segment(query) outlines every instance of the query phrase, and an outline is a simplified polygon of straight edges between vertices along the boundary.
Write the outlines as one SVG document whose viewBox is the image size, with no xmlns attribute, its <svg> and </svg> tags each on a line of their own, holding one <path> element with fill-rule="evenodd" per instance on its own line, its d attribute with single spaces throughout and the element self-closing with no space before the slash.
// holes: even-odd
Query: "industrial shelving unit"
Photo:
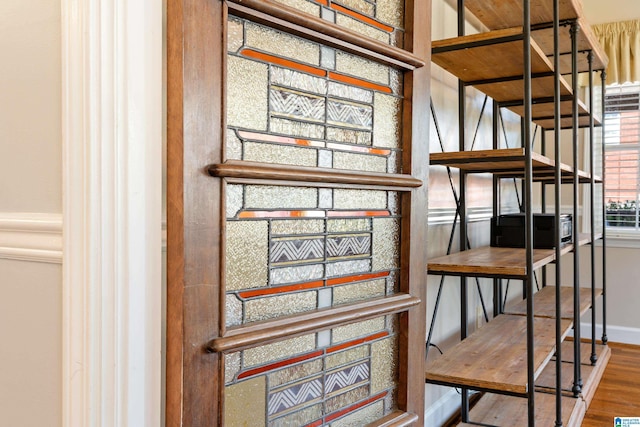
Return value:
<svg viewBox="0 0 640 427">
<path fill-rule="evenodd" d="M 458 169 L 460 174 L 459 194 L 454 194 L 460 226 L 460 252 L 432 259 L 428 263 L 428 274 L 460 277 L 461 303 L 461 342 L 427 365 L 425 379 L 429 383 L 462 388 L 462 425 L 579 425 L 584 415 L 610 356 L 606 334 L 606 308 L 603 302 L 604 332 L 600 344 L 596 344 L 595 329 L 596 298 L 606 298 L 606 258 L 602 258 L 603 280 L 601 289 L 595 286 L 595 241 L 601 238 L 606 245 L 604 230 L 596 234 L 594 187 L 604 181 L 594 173 L 594 135 L 596 126 L 602 126 L 600 119 L 593 114 L 593 74 L 601 70 L 603 94 L 607 59 L 585 20 L 579 0 L 458 0 L 458 37 L 432 42 L 432 61 L 459 78 L 459 152 L 431 153 L 430 163 Z M 466 178 L 468 174 L 490 172 L 494 177 L 494 214 L 498 214 L 499 180 L 506 178 L 520 178 L 523 183 L 526 247 L 522 249 L 488 247 L 470 248 L 467 235 Z M 533 249 L 533 209 L 532 186 L 535 181 L 554 186 L 555 212 L 560 213 L 562 184 L 570 184 L 573 194 L 573 236 L 571 244 L 561 244 L 560 215 L 555 216 L 555 249 Z M 472 86 L 494 100 L 494 150 L 467 150 L 465 131 L 465 88 Z M 467 277 L 494 278 L 494 319 L 471 335 L 467 334 Z M 509 109 L 522 117 L 522 148 L 499 148 L 497 117 L 500 108 Z M 534 293 L 534 271 L 555 262 L 555 283 L 561 284 L 561 256 L 571 252 L 574 260 L 573 283 L 569 286 L 546 286 L 546 269 L 543 289 Z M 587 235 L 578 233 L 578 190 L 581 185 L 590 185 L 591 230 Z M 502 301 L 502 278 L 523 280 L 525 298 L 520 302 L 505 307 Z M 590 288 L 581 288 L 579 254 L 581 247 L 591 244 L 592 275 Z M 589 172 L 579 170 L 579 128 L 588 128 L 590 137 Z M 561 129 L 571 129 L 573 158 L 572 166 L 561 163 Z M 472 35 L 464 35 L 465 14 L 468 10 L 490 30 Z M 590 308 L 592 313 L 592 333 L 588 343 L 580 341 L 580 319 Z M 579 99 L 578 74 L 589 72 L 589 99 L 587 105 Z M 532 128 L 535 124 L 543 130 L 542 154 L 533 151 Z M 554 159 L 545 156 L 546 131 L 553 132 Z M 480 400 L 470 411 L 469 390 L 484 392 Z M 564 341 L 573 327 L 573 341 Z M 433 319 L 438 313 L 439 294 Z"/>
</svg>

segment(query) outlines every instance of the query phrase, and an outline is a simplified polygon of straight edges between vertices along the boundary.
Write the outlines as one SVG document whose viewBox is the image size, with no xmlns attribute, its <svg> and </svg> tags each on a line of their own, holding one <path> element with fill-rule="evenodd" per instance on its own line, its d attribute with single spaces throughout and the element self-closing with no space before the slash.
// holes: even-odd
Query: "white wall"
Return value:
<svg viewBox="0 0 640 427">
<path fill-rule="evenodd" d="M 51 236 L 28 232 L 34 229 L 33 214 L 47 213 L 59 218 L 61 211 L 61 54 L 60 0 L 2 0 L 0 4 L 0 121 L 0 385 L 0 425 L 16 427 L 61 426 L 61 306 L 60 226 Z M 43 250 L 49 255 L 46 263 L 34 261 Z M 19 226 L 15 226 L 17 217 L 29 219 Z M 29 261 L 18 261 L 7 257 L 26 257 Z"/>
<path fill-rule="evenodd" d="M 588 22 L 592 24 L 598 24 L 611 22 L 631 20 L 640 18 L 640 3 L 636 0 L 611 0 L 607 1 L 597 0 L 582 0 L 584 12 Z"/>
</svg>

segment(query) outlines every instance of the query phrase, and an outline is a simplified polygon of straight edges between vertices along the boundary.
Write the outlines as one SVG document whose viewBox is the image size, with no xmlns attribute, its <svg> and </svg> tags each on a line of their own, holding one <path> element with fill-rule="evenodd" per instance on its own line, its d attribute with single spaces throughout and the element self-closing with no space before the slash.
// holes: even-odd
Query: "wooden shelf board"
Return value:
<svg viewBox="0 0 640 427">
<path fill-rule="evenodd" d="M 555 298 L 556 286 L 548 286 L 543 288 L 534 295 L 534 315 L 538 317 L 555 318 Z M 560 286 L 561 298 L 561 318 L 573 320 L 574 309 L 573 304 L 573 288 L 568 286 Z M 580 288 L 580 315 L 584 314 L 591 306 L 591 292 L 590 288 Z M 505 313 L 516 315 L 526 315 L 527 309 L 525 300 L 521 300 L 506 307 Z M 596 289 L 596 296 L 599 297 L 602 293 L 602 289 Z"/>
<path fill-rule="evenodd" d="M 502 178 L 524 178 L 524 172 L 525 152 L 524 148 L 510 148 L 512 149 L 485 150 L 454 152 L 430 153 L 430 164 L 447 166 L 460 169 L 470 173 L 491 173 Z M 555 161 L 537 153 L 532 153 L 532 162 L 534 177 L 534 181 L 541 181 L 548 182 L 554 180 L 555 168 Z M 573 170 L 569 165 L 561 164 L 561 169 L 563 177 L 563 182 L 573 182 Z M 579 170 L 580 182 L 590 182 L 590 174 Z"/>
<path fill-rule="evenodd" d="M 583 246 L 587 245 L 591 243 L 591 234 L 589 233 L 580 233 L 578 242 L 579 246 Z M 596 241 L 600 239 L 602 237 L 602 233 L 595 233 L 595 239 Z"/>
<path fill-rule="evenodd" d="M 510 78 L 523 76 L 523 45 L 522 40 L 510 40 L 509 37 L 517 37 L 523 33 L 520 28 L 493 31 L 465 36 L 446 39 L 432 42 L 432 61 L 466 83 L 489 80 Z M 553 72 L 552 65 L 543 51 L 532 40 L 531 47 L 531 66 L 532 74 L 541 74 Z M 523 90 L 515 92 L 511 99 L 522 99 Z M 479 45 L 469 47 L 474 43 L 481 43 Z"/>
<path fill-rule="evenodd" d="M 491 390 L 506 393 L 524 394 L 527 390 L 526 345 L 526 316 L 500 315 L 461 342 L 446 351 L 444 355 L 427 364 L 425 377 L 428 382 L 469 387 L 470 389 Z M 537 376 L 552 356 L 555 346 L 555 320 L 535 317 L 534 322 L 535 339 L 534 362 Z M 563 330 L 568 332 L 571 322 L 563 319 Z"/>
<path fill-rule="evenodd" d="M 588 72 L 589 66 L 586 51 L 593 50 L 593 70 L 601 70 L 607 67 L 608 61 L 608 57 L 599 43 L 589 24 L 583 18 L 579 18 L 578 23 L 580 30 L 578 34 L 578 51 L 583 53 L 578 53 L 578 72 Z M 562 74 L 571 74 L 571 40 L 568 26 L 560 29 L 561 33 L 559 48 L 561 54 L 560 69 Z M 547 28 L 532 32 L 532 37 L 553 63 L 553 28 Z"/>
<path fill-rule="evenodd" d="M 532 121 L 544 129 L 550 130 L 555 128 L 555 124 L 554 117 L 555 111 L 553 102 L 541 102 L 532 104 Z M 560 101 L 561 113 L 561 118 L 560 123 L 562 128 L 571 128 L 573 125 L 573 116 L 572 118 L 573 106 L 571 100 Z M 585 127 L 590 125 L 588 107 L 580 100 L 578 102 L 578 109 L 579 115 L 578 119 L 579 127 Z M 520 116 L 524 115 L 524 105 L 506 107 Z M 598 116 L 594 116 L 594 124 L 598 126 L 602 123 Z"/>
<path fill-rule="evenodd" d="M 489 30 L 496 30 L 523 26 L 522 0 L 466 0 L 465 5 L 468 11 L 475 15 Z M 560 0 L 560 21 L 578 19 L 581 30 L 578 34 L 578 42 L 579 50 L 594 50 L 594 70 L 605 68 L 608 62 L 608 58 L 599 44 L 590 27 L 585 21 L 582 6 L 580 0 Z M 552 23 L 554 18 L 553 9 L 553 3 L 543 0 L 531 0 L 531 24 L 535 25 Z M 533 38 L 548 55 L 553 55 L 553 28 L 540 30 L 534 31 Z M 570 52 L 570 35 L 567 27 L 561 27 L 560 52 Z M 584 69 L 583 61 L 581 61 L 581 69 Z M 586 55 L 581 55 L 581 59 L 585 59 Z"/>
<path fill-rule="evenodd" d="M 528 418 L 528 399 L 487 393 L 480 400 L 470 412 L 470 423 L 462 423 L 457 426 L 501 426 L 505 427 L 526 426 Z M 534 397 L 535 405 L 535 420 L 537 426 L 555 426 L 556 406 L 555 395 L 537 392 Z M 580 426 L 586 412 L 586 406 L 583 400 L 564 396 L 562 402 L 563 426 Z"/>
<path fill-rule="evenodd" d="M 485 246 L 431 259 L 428 263 L 427 269 L 429 274 L 460 275 L 467 275 L 481 277 L 508 278 L 526 278 L 525 248 L 504 248 Z M 535 249 L 533 256 L 533 268 L 537 269 L 555 260 L 555 249 Z M 569 253 L 574 246 L 569 244 L 562 248 L 562 254 Z"/>
<path fill-rule="evenodd" d="M 581 375 L 583 382 L 581 395 L 588 407 L 590 404 L 610 358 L 611 352 L 610 347 L 599 345 L 597 348 L 598 359 L 595 366 L 591 365 L 590 362 L 585 363 L 581 363 Z M 536 381 L 536 386 L 539 391 L 554 392 L 556 380 L 555 369 L 555 361 L 551 361 L 546 367 Z M 572 393 L 574 374 L 574 367 L 572 362 L 562 362 L 562 388 L 564 393 L 568 394 Z M 581 347 L 581 354 L 590 357 L 590 345 L 583 343 Z M 566 350 L 573 356 L 573 348 L 572 346 Z M 565 352 L 565 348 L 563 343 L 563 356 Z"/>
<path fill-rule="evenodd" d="M 521 0 L 466 0 L 465 5 L 469 12 L 476 16 L 484 25 L 491 29 L 509 28 L 513 27 L 522 26 L 523 14 Z M 553 21 L 554 15 L 552 2 L 541 0 L 531 0 L 530 13 L 532 25 L 548 23 Z M 575 19 L 582 15 L 582 8 L 580 0 L 560 0 L 559 5 L 560 7 L 559 12 L 561 20 Z"/>
<path fill-rule="evenodd" d="M 524 93 L 524 81 L 521 77 L 517 79 L 488 83 L 472 84 L 476 89 L 486 94 L 499 103 L 522 98 Z M 531 82 L 532 98 L 535 99 L 545 98 L 554 96 L 554 75 L 544 75 L 546 76 L 533 77 Z M 571 96 L 573 92 L 567 81 L 563 78 L 560 79 L 561 96 Z"/>
</svg>

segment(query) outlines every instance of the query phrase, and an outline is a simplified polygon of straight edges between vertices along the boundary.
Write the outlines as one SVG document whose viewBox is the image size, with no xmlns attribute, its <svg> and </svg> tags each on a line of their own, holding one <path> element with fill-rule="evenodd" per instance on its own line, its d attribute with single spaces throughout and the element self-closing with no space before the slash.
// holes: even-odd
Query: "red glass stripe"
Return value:
<svg viewBox="0 0 640 427">
<path fill-rule="evenodd" d="M 238 216 L 240 218 L 325 218 L 325 211 L 315 210 L 291 210 L 289 211 L 245 211 L 241 212 Z"/>
<path fill-rule="evenodd" d="M 360 152 L 369 154 L 373 154 L 387 156 L 391 154 L 391 150 L 358 146 L 347 145 L 334 143 L 326 143 L 327 148 L 345 151 L 356 152 Z"/>
<path fill-rule="evenodd" d="M 313 141 L 302 139 L 273 135 L 258 133 L 254 132 L 240 131 L 238 133 L 241 138 L 246 139 L 264 142 L 273 142 L 285 144 L 290 144 L 302 146 L 323 147 L 326 145 L 322 142 L 318 141 Z"/>
<path fill-rule="evenodd" d="M 360 21 L 374 26 L 380 29 L 389 33 L 393 31 L 393 27 L 383 24 L 367 16 L 360 13 L 356 12 L 334 3 L 332 3 L 331 6 L 332 9 L 339 11 L 352 17 Z"/>
<path fill-rule="evenodd" d="M 322 77 L 326 77 L 327 73 L 325 70 L 315 67 L 290 60 L 250 49 L 244 49 L 239 53 L 244 56 L 279 65 Z"/>
<path fill-rule="evenodd" d="M 266 288 L 249 291 L 241 292 L 238 295 L 242 298 L 251 298 L 260 296 L 280 294 L 291 292 L 322 287 L 324 286 L 324 281 L 313 281 L 315 282 L 278 287 Z"/>
<path fill-rule="evenodd" d="M 307 425 L 303 427 L 318 427 L 322 425 L 323 423 L 323 421 L 321 420 L 319 420 L 315 422 Z"/>
<path fill-rule="evenodd" d="M 339 351 L 347 348 L 352 347 L 381 338 L 385 337 L 389 335 L 389 332 L 383 331 L 370 336 L 347 342 L 331 347 L 326 350 L 327 354 Z"/>
<path fill-rule="evenodd" d="M 353 85 L 362 87 L 367 89 L 371 89 L 387 93 L 393 93 L 390 87 L 379 84 L 370 82 L 365 80 L 330 71 L 329 76 L 330 79 Z"/>
<path fill-rule="evenodd" d="M 367 280 L 383 277 L 389 276 L 390 272 L 382 272 L 366 274 L 355 275 L 351 276 L 332 279 L 327 280 L 327 285 L 331 286 L 343 284 L 350 283 L 358 281 Z"/>
<path fill-rule="evenodd" d="M 390 216 L 390 211 L 329 211 L 327 214 L 328 217 L 386 217 Z"/>
<path fill-rule="evenodd" d="M 325 422 L 329 422 L 334 420 L 345 415 L 376 401 L 383 399 L 389 393 L 385 391 L 364 401 L 360 402 L 349 407 L 329 415 L 325 417 Z"/>
<path fill-rule="evenodd" d="M 322 351 L 318 351 L 293 358 L 286 360 L 274 363 L 253 369 L 242 372 L 238 375 L 238 379 L 243 379 L 248 377 L 257 375 L 273 370 L 290 365 L 324 355 Z"/>
</svg>

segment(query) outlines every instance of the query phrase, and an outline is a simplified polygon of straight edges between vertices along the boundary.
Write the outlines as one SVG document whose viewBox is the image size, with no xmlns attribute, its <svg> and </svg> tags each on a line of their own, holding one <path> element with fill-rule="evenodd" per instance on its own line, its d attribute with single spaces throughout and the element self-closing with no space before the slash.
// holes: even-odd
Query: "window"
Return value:
<svg viewBox="0 0 640 427">
<path fill-rule="evenodd" d="M 619 231 L 640 231 L 639 217 L 640 179 L 640 84 L 613 85 L 608 87 L 605 102 L 605 161 L 606 175 L 605 192 L 606 214 L 606 226 L 612 230 Z"/>
</svg>

